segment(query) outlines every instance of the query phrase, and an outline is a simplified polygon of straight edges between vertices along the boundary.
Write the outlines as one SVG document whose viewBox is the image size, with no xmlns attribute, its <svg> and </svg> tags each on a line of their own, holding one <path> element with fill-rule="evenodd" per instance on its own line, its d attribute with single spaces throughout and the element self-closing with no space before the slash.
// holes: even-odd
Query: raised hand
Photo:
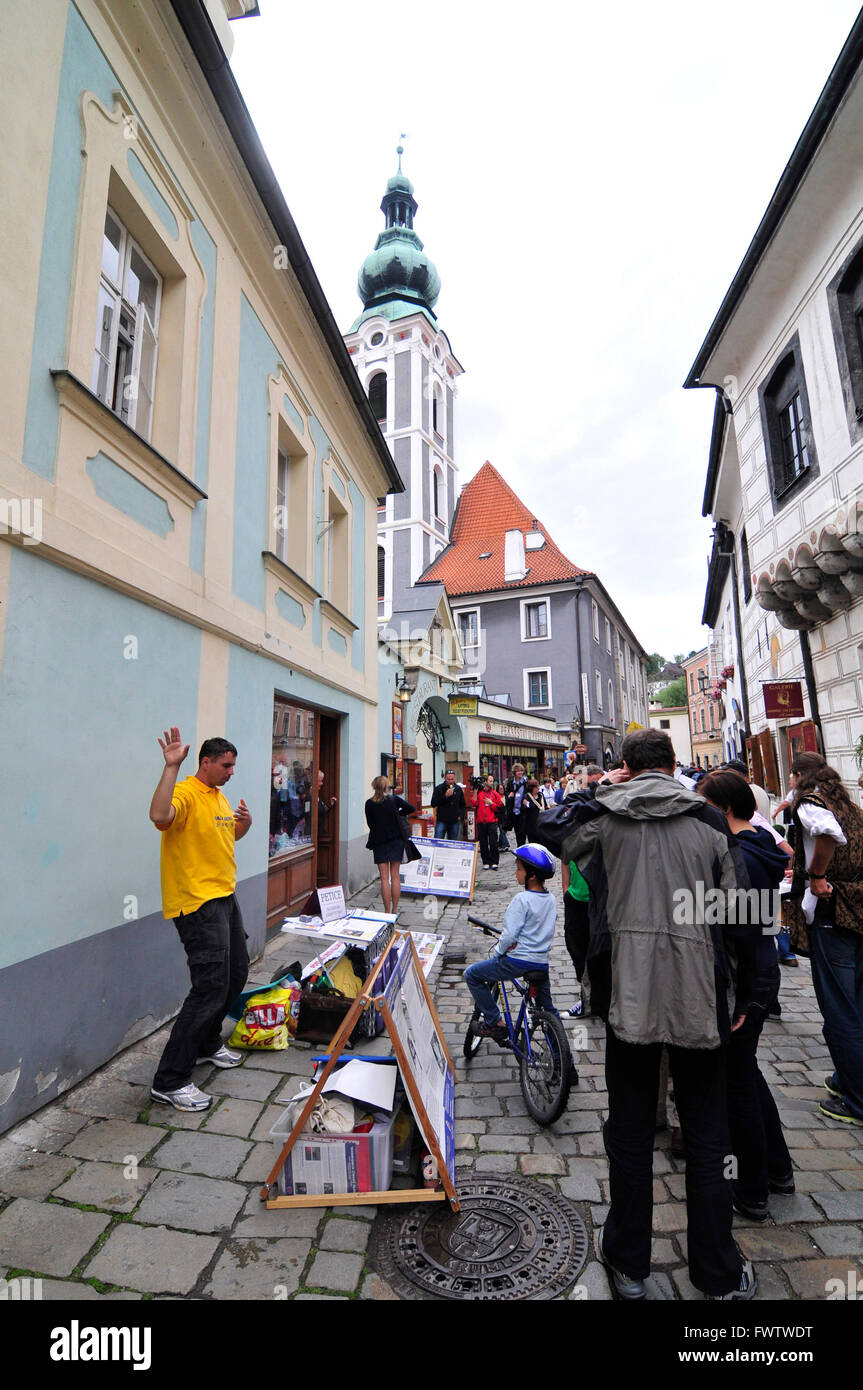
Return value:
<svg viewBox="0 0 863 1390">
<path fill-rule="evenodd" d="M 237 826 L 244 826 L 248 827 L 251 823 L 251 815 L 243 799 L 241 798 L 238 806 L 234 813 L 235 822 Z"/>
<path fill-rule="evenodd" d="M 172 727 L 170 731 L 164 730 L 164 743 L 161 737 L 158 741 L 163 753 L 166 765 L 170 767 L 179 767 L 189 752 L 189 744 L 184 745 L 178 727 Z"/>
</svg>

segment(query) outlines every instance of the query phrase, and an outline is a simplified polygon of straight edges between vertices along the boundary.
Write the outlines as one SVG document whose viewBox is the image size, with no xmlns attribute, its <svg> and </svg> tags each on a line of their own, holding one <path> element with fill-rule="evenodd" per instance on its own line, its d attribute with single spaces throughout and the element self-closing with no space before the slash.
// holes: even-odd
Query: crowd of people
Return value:
<svg viewBox="0 0 863 1390">
<path fill-rule="evenodd" d="M 652 1150 L 667 1058 L 686 1165 L 687 1247 L 691 1282 L 711 1300 L 749 1299 L 756 1291 L 756 1272 L 732 1239 L 733 1211 L 755 1222 L 767 1219 L 770 1193 L 794 1193 L 794 1171 L 775 1101 L 757 1064 L 757 1046 L 766 1018 L 776 1008 L 781 958 L 790 963 L 793 948 L 811 955 L 813 979 L 834 1070 L 826 1079 L 822 1113 L 848 1125 L 863 1125 L 863 818 L 842 786 L 840 777 L 818 754 L 800 754 L 791 767 L 792 844 L 756 806 L 758 789 L 749 784 L 744 764 L 730 765 L 688 786 L 667 734 L 646 729 L 624 739 L 621 767 L 595 777 L 571 794 L 571 815 L 540 820 L 539 837 L 559 853 L 564 867 L 565 940 L 579 977 L 589 981 L 591 1012 L 605 1020 L 608 1111 L 603 1137 L 609 1160 L 611 1204 L 597 1247 L 621 1298 L 645 1298 L 652 1234 Z M 779 926 L 792 937 L 776 950 Z"/>
</svg>

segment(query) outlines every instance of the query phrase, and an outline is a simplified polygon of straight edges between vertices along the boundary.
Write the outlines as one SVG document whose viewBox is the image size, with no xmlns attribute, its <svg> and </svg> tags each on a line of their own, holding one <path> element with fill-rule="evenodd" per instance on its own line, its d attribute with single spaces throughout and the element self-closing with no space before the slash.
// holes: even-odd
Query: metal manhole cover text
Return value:
<svg viewBox="0 0 863 1390">
<path fill-rule="evenodd" d="M 375 1222 L 370 1253 L 371 1263 L 400 1296 L 407 1299 L 544 1300 L 555 1298 L 575 1281 L 587 1258 L 588 1238 L 585 1225 L 573 1206 L 541 1184 L 529 1180 L 470 1174 L 459 1180 L 460 1212 L 453 1212 L 448 1203 L 384 1209 Z"/>
</svg>

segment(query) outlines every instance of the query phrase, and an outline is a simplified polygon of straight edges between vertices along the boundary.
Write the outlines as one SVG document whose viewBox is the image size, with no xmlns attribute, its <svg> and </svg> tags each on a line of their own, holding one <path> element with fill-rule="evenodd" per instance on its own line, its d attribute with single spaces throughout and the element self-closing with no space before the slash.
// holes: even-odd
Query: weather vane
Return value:
<svg viewBox="0 0 863 1390">
<path fill-rule="evenodd" d="M 403 153 L 403 146 L 400 142 L 397 147 L 398 161 L 398 172 L 402 173 L 401 161 L 401 157 Z M 400 137 L 400 141 L 406 140 L 406 133 L 401 133 Z"/>
</svg>

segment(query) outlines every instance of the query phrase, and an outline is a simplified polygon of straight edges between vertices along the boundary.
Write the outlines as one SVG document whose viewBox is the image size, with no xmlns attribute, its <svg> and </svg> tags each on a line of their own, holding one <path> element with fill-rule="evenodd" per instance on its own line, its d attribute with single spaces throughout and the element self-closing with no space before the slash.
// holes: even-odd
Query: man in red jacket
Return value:
<svg viewBox="0 0 863 1390">
<path fill-rule="evenodd" d="M 499 830 L 498 811 L 504 807 L 503 797 L 495 790 L 494 776 L 490 774 L 486 777 L 483 787 L 478 791 L 476 801 L 476 816 L 477 830 L 483 867 L 487 869 L 498 870 L 499 864 Z"/>
</svg>

